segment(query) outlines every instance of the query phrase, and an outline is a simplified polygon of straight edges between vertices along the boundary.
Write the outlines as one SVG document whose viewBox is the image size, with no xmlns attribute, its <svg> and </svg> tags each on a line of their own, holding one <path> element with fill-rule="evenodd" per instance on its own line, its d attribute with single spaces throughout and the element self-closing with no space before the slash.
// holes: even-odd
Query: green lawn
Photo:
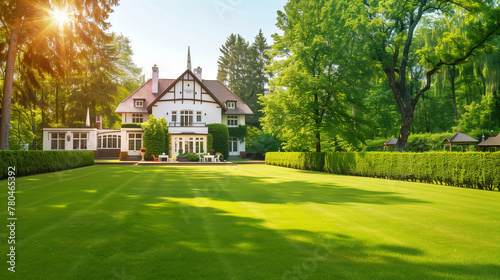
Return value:
<svg viewBox="0 0 500 280">
<path fill-rule="evenodd" d="M 500 277 L 500 192 L 483 191 L 425 184 L 343 176 L 261 165 L 173 167 L 169 166 L 104 166 L 100 165 L 53 173 L 17 178 L 16 273 L 7 272 L 7 232 L 5 224 L 0 232 L 2 262 L 1 279 L 303 279 L 491 279 Z M 0 198 L 5 206 L 1 214 L 6 225 L 7 180 L 0 183 L 4 186 Z"/>
</svg>

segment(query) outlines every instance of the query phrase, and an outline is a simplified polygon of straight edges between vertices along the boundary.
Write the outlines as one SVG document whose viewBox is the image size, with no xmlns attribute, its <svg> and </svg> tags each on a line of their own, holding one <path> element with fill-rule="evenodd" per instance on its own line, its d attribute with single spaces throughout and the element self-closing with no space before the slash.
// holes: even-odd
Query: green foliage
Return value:
<svg viewBox="0 0 500 280">
<path fill-rule="evenodd" d="M 213 143 L 212 148 L 213 148 L 215 152 L 219 152 L 223 154 L 225 158 L 228 158 L 229 152 L 229 134 L 227 126 L 223 124 L 209 124 L 207 125 L 208 129 L 208 133 L 212 135 L 213 137 Z"/>
<path fill-rule="evenodd" d="M 233 138 L 244 139 L 246 139 L 245 138 L 247 134 L 247 126 L 243 125 L 239 125 L 238 127 L 228 127 L 228 129 L 229 137 Z"/>
<path fill-rule="evenodd" d="M 309 170 L 322 171 L 325 163 L 325 153 L 321 152 L 267 152 L 265 159 L 266 164 L 275 165 L 294 168 L 298 169 Z"/>
<path fill-rule="evenodd" d="M 438 183 L 452 186 L 485 189 L 492 190 L 496 189 L 500 190 L 500 177 L 497 175 L 500 174 L 500 153 L 489 153 L 469 152 L 465 153 L 445 152 L 413 153 L 398 153 L 370 152 L 368 153 L 327 153 L 325 157 L 325 164 L 324 171 L 331 173 L 351 175 L 415 181 L 431 183 Z"/>
<path fill-rule="evenodd" d="M 487 93 L 479 103 L 473 102 L 469 105 L 465 107 L 465 112 L 462 117 L 459 123 L 458 128 L 465 133 L 475 130 L 497 130 L 500 126 L 500 119 L 497 117 L 491 117 L 493 116 L 497 116 L 500 111 L 500 108 L 496 106 L 498 101 L 494 100 L 497 98 L 491 93 Z"/>
<path fill-rule="evenodd" d="M 199 161 L 199 157 L 200 158 L 198 154 L 194 153 L 188 153 L 185 157 L 188 159 L 186 160 L 193 161 Z"/>
<path fill-rule="evenodd" d="M 368 89 L 367 80 L 370 76 L 370 61 L 363 56 L 364 51 L 360 33 L 363 29 L 363 23 L 357 19 L 363 11 L 361 3 L 350 5 L 350 1 L 322 1 L 309 0 L 305 1 L 289 1 L 283 11 L 278 12 L 278 26 L 284 34 L 274 36 L 275 41 L 272 47 L 272 54 L 280 59 L 273 60 L 270 69 L 277 76 L 270 81 L 272 91 L 266 96 L 260 97 L 265 115 L 261 120 L 264 130 L 275 135 L 284 142 L 285 149 L 291 151 L 320 151 L 322 141 L 341 135 L 347 142 L 358 143 L 365 138 L 367 130 L 364 114 L 363 97 Z"/>
<path fill-rule="evenodd" d="M 15 167 L 15 171 L 16 177 L 36 174 L 70 169 L 94 164 L 94 153 L 91 151 L 0 151 L 0 179 L 5 179 L 8 175 L 8 167 Z"/>
<path fill-rule="evenodd" d="M 211 149 L 212 151 L 213 147 L 213 135 L 209 134 L 207 136 L 207 151 L 204 152 L 209 153 Z"/>
<path fill-rule="evenodd" d="M 151 114 L 148 121 L 142 124 L 142 127 L 144 131 L 143 138 L 143 145 L 147 150 L 144 158 L 147 160 L 152 160 L 151 154 L 157 156 L 165 152 L 165 145 L 166 131 L 168 134 L 168 130 L 166 120 L 163 118 L 156 118 Z"/>
<path fill-rule="evenodd" d="M 246 151 L 250 153 L 256 153 L 265 154 L 268 152 L 274 152 L 281 148 L 282 142 L 270 133 L 261 133 L 255 137 L 249 145 Z"/>
<path fill-rule="evenodd" d="M 122 123 L 121 126 L 121 128 L 142 128 L 142 123 Z"/>
<path fill-rule="evenodd" d="M 170 142 L 171 136 L 172 135 L 168 134 L 168 127 L 165 131 L 165 154 L 170 155 L 168 156 L 173 156 L 170 154 L 171 150 L 171 144 Z"/>
</svg>

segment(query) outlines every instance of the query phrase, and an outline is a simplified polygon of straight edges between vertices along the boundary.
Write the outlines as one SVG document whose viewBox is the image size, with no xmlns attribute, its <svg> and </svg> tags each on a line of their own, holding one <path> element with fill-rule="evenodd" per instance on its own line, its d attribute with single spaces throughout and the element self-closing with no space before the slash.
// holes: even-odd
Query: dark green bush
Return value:
<svg viewBox="0 0 500 280">
<path fill-rule="evenodd" d="M 140 123 L 124 123 L 120 126 L 123 128 L 142 128 L 142 124 Z"/>
<path fill-rule="evenodd" d="M 187 160 L 192 161 L 199 161 L 199 155 L 195 153 L 188 153 L 186 156 Z"/>
<path fill-rule="evenodd" d="M 247 127 L 244 125 L 240 125 L 237 127 L 228 127 L 229 137 L 234 138 L 243 139 L 246 137 L 247 133 Z"/>
<path fill-rule="evenodd" d="M 212 148 L 213 150 L 213 136 L 210 134 L 208 134 L 207 137 L 207 151 L 203 151 L 206 153 L 209 153 Z"/>
<path fill-rule="evenodd" d="M 208 133 L 212 135 L 213 137 L 213 141 L 212 148 L 215 152 L 219 152 L 223 154 L 225 158 L 228 158 L 229 152 L 229 137 L 228 128 L 223 124 L 209 124 L 207 125 L 208 129 Z"/>
<path fill-rule="evenodd" d="M 144 131 L 143 138 L 143 145 L 146 149 L 145 160 L 152 160 L 152 154 L 157 156 L 165 152 L 165 141 L 167 129 L 167 124 L 165 118 L 160 118 L 158 119 L 151 115 L 148 121 L 142 124 L 142 127 Z"/>
<path fill-rule="evenodd" d="M 452 186 L 485 189 L 499 189 L 500 183 L 500 152 L 496 153 L 487 153 L 469 152 L 465 153 L 447 152 L 407 153 L 370 152 L 368 153 L 326 153 L 324 171 L 330 173 L 404 180 L 444 184 Z"/>
<path fill-rule="evenodd" d="M 325 153 L 309 152 L 267 152 L 265 158 L 266 164 L 276 165 L 281 166 L 294 168 L 299 169 L 309 170 L 322 171 L 325 161 Z"/>
<path fill-rule="evenodd" d="M 15 166 L 16 168 L 16 177 L 36 174 L 63 170 L 85 166 L 92 165 L 94 164 L 94 153 L 91 151 L 0 151 L 0 179 L 6 178 L 8 173 L 8 167 Z"/>
<path fill-rule="evenodd" d="M 291 152 L 287 153 L 269 152 L 266 156 L 266 163 L 269 164 L 308 170 L 322 170 L 330 173 L 413 181 L 444 184 L 452 186 L 493 190 L 500 190 L 500 153 L 468 152 L 464 153 L 452 152 L 401 153 L 381 152 L 342 152 L 320 153 Z"/>
</svg>

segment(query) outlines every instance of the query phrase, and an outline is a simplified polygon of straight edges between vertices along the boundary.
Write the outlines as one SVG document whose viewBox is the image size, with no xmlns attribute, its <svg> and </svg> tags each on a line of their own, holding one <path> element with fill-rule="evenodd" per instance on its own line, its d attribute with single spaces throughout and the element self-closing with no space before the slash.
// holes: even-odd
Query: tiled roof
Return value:
<svg viewBox="0 0 500 280">
<path fill-rule="evenodd" d="M 495 137 L 494 135 L 489 137 L 488 139 L 484 141 L 479 144 L 478 145 L 478 146 L 483 147 L 500 147 L 500 134 Z"/>
<path fill-rule="evenodd" d="M 174 79 L 159 79 L 159 83 L 158 94 L 154 95 L 152 93 L 152 80 L 150 79 L 120 103 L 114 113 L 148 113 L 147 107 L 151 105 L 171 84 L 177 80 Z M 252 110 L 240 99 L 219 81 L 217 80 L 203 80 L 201 81 L 217 100 L 215 100 L 225 105 L 225 102 L 229 100 L 236 101 L 236 109 L 228 109 L 224 114 L 239 115 L 249 115 L 253 114 Z M 134 105 L 134 99 L 145 99 L 146 103 L 144 107 L 140 108 L 136 108 Z"/>
<path fill-rule="evenodd" d="M 206 86 L 220 101 L 224 103 L 229 100 L 230 101 L 236 101 L 236 108 L 232 109 L 228 109 L 224 114 L 233 115 L 252 115 L 253 113 L 251 109 L 239 98 L 218 80 L 203 80 L 203 82 Z"/>
<path fill-rule="evenodd" d="M 479 140 L 473 138 L 465 134 L 460 131 L 456 131 L 458 132 L 453 136 L 450 138 L 446 138 L 444 142 L 446 143 L 457 144 L 469 143 L 473 144 L 479 142 Z"/>
<path fill-rule="evenodd" d="M 150 79 L 120 103 L 114 113 L 148 113 L 147 106 L 149 105 L 156 99 L 157 95 L 152 95 L 152 80 Z M 159 89 L 158 87 L 159 92 L 162 92 L 168 87 L 176 80 L 172 79 L 159 79 Z M 134 105 L 134 99 L 145 99 L 146 103 L 144 107 L 140 108 L 136 108 Z"/>
</svg>

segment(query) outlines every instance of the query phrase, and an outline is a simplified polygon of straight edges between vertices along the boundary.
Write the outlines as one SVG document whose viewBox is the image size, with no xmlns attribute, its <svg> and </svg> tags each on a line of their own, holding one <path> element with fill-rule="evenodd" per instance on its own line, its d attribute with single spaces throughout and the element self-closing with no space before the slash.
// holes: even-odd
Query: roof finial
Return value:
<svg viewBox="0 0 500 280">
<path fill-rule="evenodd" d="M 190 46 L 188 46 L 188 52 L 187 65 L 187 69 L 191 70 L 192 69 L 191 64 L 190 48 Z"/>
</svg>

